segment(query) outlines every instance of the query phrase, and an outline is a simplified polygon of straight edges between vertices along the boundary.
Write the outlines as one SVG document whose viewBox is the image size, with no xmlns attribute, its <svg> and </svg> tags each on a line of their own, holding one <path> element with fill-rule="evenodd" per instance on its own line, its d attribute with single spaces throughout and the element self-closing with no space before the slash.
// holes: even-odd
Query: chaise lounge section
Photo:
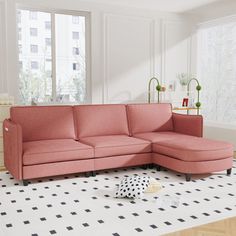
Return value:
<svg viewBox="0 0 236 236">
<path fill-rule="evenodd" d="M 203 128 L 203 118 L 199 115 L 183 115 L 172 113 L 172 109 L 170 104 L 109 104 L 105 105 L 52 106 L 41 106 L 11 107 L 10 118 L 3 122 L 4 140 L 4 161 L 6 167 L 16 180 L 22 180 L 27 186 L 27 180 L 36 178 L 82 172 L 95 174 L 98 170 L 131 166 L 155 164 L 159 170 L 161 166 L 186 174 L 186 181 L 191 180 L 191 174 L 208 173 L 227 170 L 227 175 L 231 173 L 233 154 L 233 147 L 230 143 L 210 140 L 202 138 Z"/>
</svg>

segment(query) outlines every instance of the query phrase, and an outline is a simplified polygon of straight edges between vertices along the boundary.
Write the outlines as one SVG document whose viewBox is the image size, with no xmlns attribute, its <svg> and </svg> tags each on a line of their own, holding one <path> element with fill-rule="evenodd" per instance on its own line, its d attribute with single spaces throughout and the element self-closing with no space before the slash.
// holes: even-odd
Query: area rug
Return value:
<svg viewBox="0 0 236 236">
<path fill-rule="evenodd" d="M 8 172 L 0 172 L 0 236 L 13 236 L 17 235 L 28 236 L 45 236 L 49 235 L 71 236 L 84 236 L 99 235 L 122 236 L 143 235 L 147 236 L 160 235 L 227 218 L 236 215 L 236 173 L 233 172 L 231 176 L 226 176 L 226 172 L 215 173 L 211 175 L 199 176 L 194 176 L 192 182 L 185 182 L 185 176 L 178 173 L 166 170 L 159 172 L 154 169 L 146 169 L 138 168 L 131 168 L 98 172 L 97 177 L 85 177 L 82 175 L 71 175 L 54 178 L 48 178 L 32 181 L 30 185 L 26 187 L 22 186 L 20 182 L 15 181 Z M 156 178 L 163 186 L 162 192 L 151 194 L 144 194 L 143 198 L 138 200 L 126 199 L 117 199 L 113 197 L 116 187 L 124 177 L 133 175 L 148 176 Z"/>
</svg>

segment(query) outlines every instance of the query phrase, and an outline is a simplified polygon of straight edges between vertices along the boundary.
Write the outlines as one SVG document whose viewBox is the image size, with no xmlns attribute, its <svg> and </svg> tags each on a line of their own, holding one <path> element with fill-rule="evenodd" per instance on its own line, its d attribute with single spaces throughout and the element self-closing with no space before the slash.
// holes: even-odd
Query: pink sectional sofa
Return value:
<svg viewBox="0 0 236 236">
<path fill-rule="evenodd" d="M 67 106 L 44 106 L 12 107 L 10 113 L 10 119 L 5 120 L 3 124 L 4 138 L 4 161 L 6 167 L 16 180 L 23 180 L 24 185 L 27 185 L 27 180 L 35 178 L 81 172 L 93 174 L 98 170 L 130 166 L 156 164 L 159 171 L 161 166 L 186 174 L 186 181 L 190 181 L 191 174 L 205 173 L 226 170 L 229 176 L 231 172 L 233 155 L 233 146 L 229 143 L 210 140 L 202 138 L 203 120 L 201 115 L 183 115 L 172 113 L 171 104 L 132 104 L 128 105 L 120 104 L 118 105 L 89 105 Z"/>
</svg>

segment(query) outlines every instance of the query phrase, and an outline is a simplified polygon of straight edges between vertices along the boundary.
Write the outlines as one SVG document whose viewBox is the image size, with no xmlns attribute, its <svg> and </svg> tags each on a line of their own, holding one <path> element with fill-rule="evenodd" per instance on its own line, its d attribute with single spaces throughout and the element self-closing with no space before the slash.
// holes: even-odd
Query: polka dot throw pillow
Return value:
<svg viewBox="0 0 236 236">
<path fill-rule="evenodd" d="M 132 177 L 127 177 L 123 179 L 119 185 L 115 195 L 116 198 L 140 198 L 144 195 L 143 194 L 148 187 L 150 182 L 150 177 L 146 176 L 134 176 Z"/>
</svg>

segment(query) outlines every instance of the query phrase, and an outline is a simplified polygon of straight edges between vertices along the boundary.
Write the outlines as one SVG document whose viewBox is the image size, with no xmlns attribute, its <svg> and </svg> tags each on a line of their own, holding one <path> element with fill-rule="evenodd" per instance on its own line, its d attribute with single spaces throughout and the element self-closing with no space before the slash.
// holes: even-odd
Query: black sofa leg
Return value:
<svg viewBox="0 0 236 236">
<path fill-rule="evenodd" d="M 24 180 L 22 181 L 24 186 L 28 186 L 29 183 L 28 180 Z"/>
<path fill-rule="evenodd" d="M 154 164 L 148 164 L 148 166 L 151 170 L 152 169 L 154 168 Z"/>
<path fill-rule="evenodd" d="M 142 169 L 147 170 L 148 166 L 149 165 L 145 164 L 142 166 Z"/>
<path fill-rule="evenodd" d="M 231 167 L 230 169 L 227 169 L 227 176 L 230 176 L 232 171 Z"/>
<path fill-rule="evenodd" d="M 186 180 L 187 182 L 191 181 L 191 174 L 185 174 Z"/>
<path fill-rule="evenodd" d="M 89 172 L 85 172 L 85 177 L 90 177 L 91 175 L 91 173 Z"/>
<path fill-rule="evenodd" d="M 157 171 L 161 171 L 161 166 L 159 165 L 157 165 L 156 168 Z"/>
<path fill-rule="evenodd" d="M 96 172 L 94 171 L 92 171 L 91 174 L 91 176 L 95 177 L 96 176 Z"/>
</svg>

